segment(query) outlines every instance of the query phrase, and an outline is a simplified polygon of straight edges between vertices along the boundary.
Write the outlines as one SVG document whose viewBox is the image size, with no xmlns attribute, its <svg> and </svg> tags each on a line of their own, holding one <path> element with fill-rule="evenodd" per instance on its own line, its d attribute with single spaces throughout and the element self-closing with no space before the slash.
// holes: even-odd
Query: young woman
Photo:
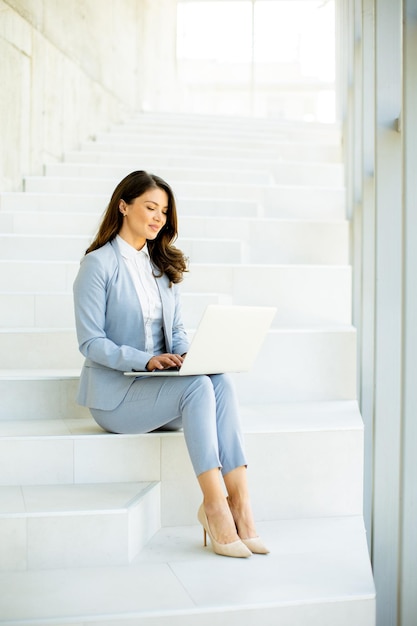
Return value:
<svg viewBox="0 0 417 626">
<path fill-rule="evenodd" d="M 120 182 L 114 191 L 96 237 L 83 258 L 74 285 L 75 318 L 80 351 L 85 357 L 77 399 L 80 404 L 88 406 L 96 422 L 107 431 L 117 433 L 145 433 L 160 428 L 177 429 L 182 426 L 191 461 L 203 494 L 203 502 L 198 512 L 198 519 L 209 536 L 214 551 L 225 556 L 246 557 L 255 552 L 264 554 L 268 552 L 256 533 L 248 493 L 246 474 L 246 460 L 235 392 L 228 375 L 172 377 L 140 376 L 141 370 L 160 370 L 181 365 L 189 344 L 182 320 L 178 286 L 187 268 L 183 253 L 172 245 L 177 236 L 177 217 L 174 196 L 168 184 L 159 177 L 143 171 L 135 171 Z M 138 371 L 138 377 L 125 377 L 123 371 Z M 228 498 L 224 496 L 219 469 L 223 476 Z"/>
</svg>

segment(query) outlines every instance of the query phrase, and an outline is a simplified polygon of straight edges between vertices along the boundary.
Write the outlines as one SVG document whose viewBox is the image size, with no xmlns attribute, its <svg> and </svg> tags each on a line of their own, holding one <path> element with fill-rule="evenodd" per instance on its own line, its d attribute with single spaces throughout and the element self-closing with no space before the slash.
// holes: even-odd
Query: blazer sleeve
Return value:
<svg viewBox="0 0 417 626">
<path fill-rule="evenodd" d="M 170 288 L 174 290 L 175 305 L 174 306 L 174 315 L 172 327 L 172 353 L 181 355 L 187 352 L 189 348 L 189 341 L 182 319 L 182 311 L 179 286 L 175 284 Z"/>
<path fill-rule="evenodd" d="M 90 253 L 83 258 L 74 285 L 74 302 L 76 329 L 80 351 L 87 359 L 102 366 L 121 371 L 140 370 L 144 371 L 148 362 L 153 355 L 128 345 L 119 345 L 109 338 L 106 329 L 107 291 L 113 274 L 117 269 L 116 265 L 110 268 L 108 263 L 104 263 L 100 255 Z"/>
</svg>

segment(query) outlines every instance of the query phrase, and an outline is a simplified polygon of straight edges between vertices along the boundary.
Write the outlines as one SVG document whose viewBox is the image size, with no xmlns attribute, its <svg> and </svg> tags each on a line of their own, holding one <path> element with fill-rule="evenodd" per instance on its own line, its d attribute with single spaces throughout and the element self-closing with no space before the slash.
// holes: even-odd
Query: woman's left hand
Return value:
<svg viewBox="0 0 417 626">
<path fill-rule="evenodd" d="M 157 370 L 161 370 L 178 367 L 179 368 L 182 364 L 183 360 L 183 356 L 176 354 L 172 354 L 166 353 L 164 354 L 156 355 L 152 357 L 146 365 L 146 369 L 149 371 Z"/>
</svg>

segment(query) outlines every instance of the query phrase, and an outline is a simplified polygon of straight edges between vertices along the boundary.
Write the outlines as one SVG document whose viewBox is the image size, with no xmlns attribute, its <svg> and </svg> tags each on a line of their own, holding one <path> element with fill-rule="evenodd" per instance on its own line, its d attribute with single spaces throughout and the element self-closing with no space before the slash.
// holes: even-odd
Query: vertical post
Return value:
<svg viewBox="0 0 417 626">
<path fill-rule="evenodd" d="M 404 330 L 403 334 L 404 354 L 403 366 L 404 370 L 403 385 L 403 456 L 402 487 L 403 493 L 402 504 L 402 556 L 399 588 L 400 592 L 400 626 L 415 626 L 417 613 L 417 597 L 415 585 L 417 578 L 417 567 L 416 563 L 417 547 L 417 389 L 416 381 L 417 363 L 417 282 L 416 278 L 417 258 L 417 179 L 415 174 L 417 165 L 417 0 L 404 0 L 403 75 L 403 102 L 402 127 L 404 138 L 403 151 L 404 173 Z"/>
<path fill-rule="evenodd" d="M 255 4 L 256 0 L 252 0 L 251 13 L 251 61 L 250 84 L 250 105 L 251 115 L 254 116 L 256 112 L 255 109 Z"/>
<path fill-rule="evenodd" d="M 375 232 L 376 226 L 375 203 L 375 88 L 374 84 L 375 66 L 375 37 L 374 0 L 362 0 L 362 34 L 363 38 L 362 59 L 362 82 L 359 87 L 362 93 L 361 145 L 362 153 L 362 207 L 361 222 L 362 228 L 360 280 L 361 284 L 360 334 L 359 355 L 360 364 L 359 381 L 361 412 L 365 428 L 364 465 L 364 515 L 369 545 L 372 540 L 373 463 L 374 429 L 374 361 L 375 287 Z"/>
<path fill-rule="evenodd" d="M 375 178 L 376 228 L 375 270 L 376 274 L 375 305 L 376 312 L 375 331 L 375 404 L 374 509 L 373 537 L 372 548 L 375 581 L 377 592 L 377 624 L 383 626 L 396 626 L 398 606 L 397 593 L 399 570 L 398 566 L 400 546 L 400 489 L 401 479 L 402 379 L 403 225 L 402 202 L 402 154 L 401 137 L 397 125 L 402 106 L 401 79 L 402 52 L 401 47 L 402 13 L 400 0 L 375 0 L 375 85 L 376 91 Z"/>
</svg>

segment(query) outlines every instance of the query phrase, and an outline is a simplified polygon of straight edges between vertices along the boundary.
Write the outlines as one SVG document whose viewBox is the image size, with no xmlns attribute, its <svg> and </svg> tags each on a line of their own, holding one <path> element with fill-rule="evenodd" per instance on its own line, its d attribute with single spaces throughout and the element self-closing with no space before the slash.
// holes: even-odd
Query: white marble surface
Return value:
<svg viewBox="0 0 417 626">
<path fill-rule="evenodd" d="M 371 626 L 374 591 L 367 555 L 363 525 L 359 517 L 348 518 L 291 520 L 258 524 L 258 530 L 272 551 L 270 555 L 254 555 L 246 560 L 220 557 L 202 546 L 202 529 L 198 526 L 167 528 L 160 530 L 130 566 L 31 572 L 14 572 L 0 575 L 0 583 L 4 593 L 0 601 L 0 612 L 4 620 L 31 619 L 55 619 L 54 626 L 59 623 L 58 615 L 80 625 L 84 619 L 99 624 L 117 624 L 117 615 L 131 625 L 141 616 L 153 624 L 171 617 L 174 624 L 186 623 L 193 617 L 197 625 L 209 624 L 207 615 L 218 615 L 220 625 L 226 614 L 229 624 L 254 624 L 246 619 L 249 615 L 256 620 L 265 613 L 268 618 L 267 624 L 330 626 L 343 608 L 345 615 L 358 620 L 350 623 L 343 620 L 333 622 L 345 626 Z M 16 602 L 17 588 L 25 603 Z"/>
</svg>

